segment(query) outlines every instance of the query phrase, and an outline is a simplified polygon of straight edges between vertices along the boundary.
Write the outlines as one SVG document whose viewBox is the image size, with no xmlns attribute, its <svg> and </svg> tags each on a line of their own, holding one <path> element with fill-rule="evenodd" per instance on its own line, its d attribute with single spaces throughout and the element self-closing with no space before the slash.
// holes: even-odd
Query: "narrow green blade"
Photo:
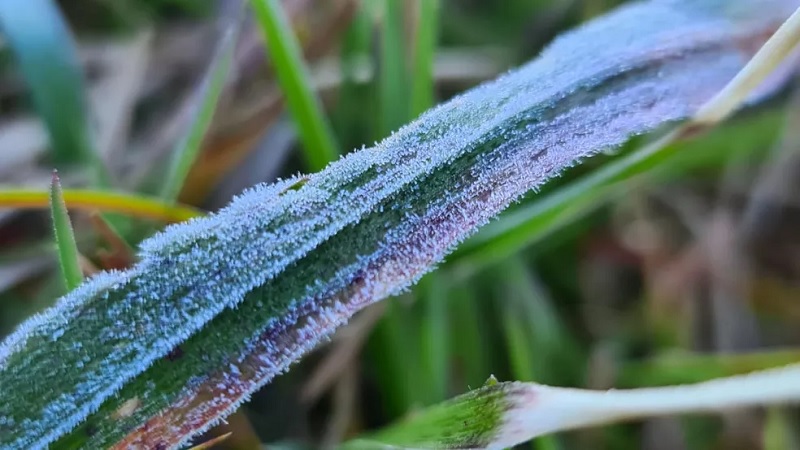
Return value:
<svg viewBox="0 0 800 450">
<path fill-rule="evenodd" d="M 174 151 L 170 168 L 167 174 L 161 197 L 167 201 L 174 201 L 179 195 L 185 180 L 200 151 L 204 137 L 211 123 L 217 103 L 224 87 L 226 77 L 230 70 L 235 48 L 238 24 L 232 26 L 223 35 L 202 86 L 197 94 L 197 106 L 188 131 Z"/>
<path fill-rule="evenodd" d="M 278 0 L 249 0 L 266 41 L 267 49 L 290 111 L 297 127 L 303 146 L 303 152 L 309 171 L 319 171 L 340 155 L 336 143 L 319 101 L 311 87 L 303 62 L 298 43 L 280 3 Z"/>
<path fill-rule="evenodd" d="M 67 290 L 71 291 L 82 283 L 83 279 L 82 271 L 80 267 L 78 251 L 71 223 L 63 197 L 59 177 L 54 170 L 51 184 L 50 195 L 50 204 L 54 230 L 54 234 L 57 247 L 60 266 Z"/>
</svg>

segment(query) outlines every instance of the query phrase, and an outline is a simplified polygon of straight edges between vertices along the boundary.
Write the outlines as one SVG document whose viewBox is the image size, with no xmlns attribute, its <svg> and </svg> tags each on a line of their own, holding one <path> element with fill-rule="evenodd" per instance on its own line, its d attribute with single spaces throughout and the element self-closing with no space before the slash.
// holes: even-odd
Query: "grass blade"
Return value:
<svg viewBox="0 0 800 450">
<path fill-rule="evenodd" d="M 419 11 L 417 35 L 415 36 L 416 42 L 414 50 L 414 65 L 411 98 L 411 117 L 416 117 L 434 104 L 434 76 L 433 65 L 437 43 L 438 17 L 440 6 L 440 0 L 416 0 Z"/>
<path fill-rule="evenodd" d="M 421 322 L 419 329 L 421 338 L 420 347 L 421 351 L 420 372 L 421 376 L 417 383 L 418 389 L 422 389 L 426 392 L 422 399 L 425 405 L 441 401 L 448 397 L 447 388 L 450 379 L 449 368 L 450 343 L 449 338 L 450 332 L 448 312 L 448 293 L 443 278 L 434 273 L 422 279 L 415 291 L 420 295 L 419 301 L 425 309 L 423 313 L 419 315 Z"/>
<path fill-rule="evenodd" d="M 322 169 L 331 161 L 337 158 L 339 154 L 336 143 L 319 101 L 310 87 L 297 40 L 290 26 L 287 18 L 278 0 L 251 0 L 250 3 L 263 33 L 271 60 L 291 113 L 297 126 L 303 146 L 303 153 L 309 171 L 317 171 Z"/>
<path fill-rule="evenodd" d="M 210 125 L 218 101 L 224 87 L 226 77 L 230 71 L 236 42 L 238 23 L 225 32 L 218 47 L 202 86 L 198 92 L 196 100 L 197 104 L 194 115 L 187 133 L 183 138 L 174 152 L 162 191 L 161 196 L 165 201 L 174 201 L 179 195 L 185 180 L 201 148 L 204 137 Z"/>
<path fill-rule="evenodd" d="M 505 332 L 507 350 L 511 372 L 511 376 L 518 380 L 545 382 L 549 379 L 560 378 L 551 376 L 557 370 L 568 370 L 571 356 L 576 355 L 575 349 L 568 347 L 569 337 L 564 331 L 555 311 L 551 308 L 546 297 L 541 288 L 529 275 L 523 261 L 519 258 L 512 258 L 506 263 L 499 266 L 495 276 L 497 287 L 501 294 L 497 296 L 498 304 L 502 305 L 503 316 L 502 325 Z M 535 449 L 546 450 L 559 448 L 559 443 L 552 436 L 544 436 L 536 439 L 532 444 Z"/>
<path fill-rule="evenodd" d="M 166 448 L 176 447 L 230 413 L 254 391 L 287 368 L 361 308 L 396 293 L 419 279 L 456 245 L 524 193 L 535 188 L 576 162 L 664 124 L 686 119 L 734 76 L 751 56 L 747 49 L 763 41 L 766 31 L 776 29 L 792 11 L 782 0 L 769 0 L 768 6 L 737 2 L 739 15 L 729 16 L 728 3 L 687 1 L 635 3 L 559 39 L 534 62 L 433 109 L 374 147 L 346 156 L 317 174 L 285 180 L 250 190 L 216 215 L 173 226 L 143 243 L 140 262 L 127 271 L 100 274 L 58 301 L 54 307 L 29 320 L 0 345 L 0 444 L 12 449 L 42 446 L 56 440 L 92 448 L 125 447 Z M 36 387 L 29 383 L 31 373 L 41 377 Z M 52 355 L 59 355 L 61 366 L 52 368 Z"/>
<path fill-rule="evenodd" d="M 562 380 L 571 378 L 563 374 L 571 369 L 576 370 L 577 349 L 544 290 L 528 271 L 521 258 L 512 258 L 507 262 L 498 266 L 493 275 L 498 293 L 495 297 L 497 302 L 503 305 L 504 317 L 503 326 L 507 328 L 507 338 L 512 376 L 517 380 L 545 383 L 558 379 Z"/>
<path fill-rule="evenodd" d="M 78 250 L 70 220 L 63 197 L 59 177 L 54 170 L 51 184 L 50 193 L 50 205 L 56 243 L 58 252 L 59 262 L 67 291 L 71 291 L 81 284 L 83 277 L 82 271 L 80 266 Z"/>
<path fill-rule="evenodd" d="M 532 383 L 502 383 L 481 388 L 419 413 L 409 420 L 361 441 L 353 443 L 351 447 L 380 448 L 480 448 L 499 449 L 516 445 L 537 437 L 558 431 L 671 414 L 716 411 L 733 408 L 800 403 L 800 364 L 782 368 L 685 386 L 626 390 L 598 391 L 550 387 Z"/>
<path fill-rule="evenodd" d="M 94 211 L 113 212 L 140 218 L 156 220 L 167 223 L 181 222 L 204 215 L 203 211 L 184 205 L 176 205 L 166 204 L 159 200 L 138 194 L 80 189 L 64 189 L 62 194 L 68 209 L 77 209 L 87 211 Z M 42 190 L 16 189 L 0 190 L 0 208 L 29 209 L 43 209 L 48 207 L 49 192 Z"/>
<path fill-rule="evenodd" d="M 16 62 L 33 97 L 33 103 L 49 132 L 53 161 L 59 168 L 89 164 L 94 167 L 98 179 L 104 178 L 104 169 L 94 145 L 89 123 L 89 112 L 84 84 L 83 71 L 78 60 L 76 48 L 69 30 L 54 0 L 33 0 L 24 2 L 0 1 L 0 27 L 15 57 Z"/>
<path fill-rule="evenodd" d="M 789 55 L 800 43 L 800 8 L 798 8 L 764 45 L 742 71 L 722 90 L 713 98 L 699 109 L 690 123 L 705 125 L 713 125 L 722 121 L 737 109 L 751 94 Z"/>
<path fill-rule="evenodd" d="M 403 30 L 403 21 L 404 13 L 402 0 L 383 0 L 381 12 L 381 35 L 380 42 L 381 48 L 377 82 L 379 94 L 380 118 L 377 138 L 383 138 L 406 122 L 408 115 L 409 100 L 407 85 L 406 59 Z"/>
</svg>

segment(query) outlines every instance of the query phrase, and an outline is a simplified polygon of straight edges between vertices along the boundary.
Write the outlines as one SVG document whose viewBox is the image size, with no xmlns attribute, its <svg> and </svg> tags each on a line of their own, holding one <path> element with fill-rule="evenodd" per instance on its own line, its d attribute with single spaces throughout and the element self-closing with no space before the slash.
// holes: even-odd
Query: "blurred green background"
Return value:
<svg viewBox="0 0 800 450">
<path fill-rule="evenodd" d="M 492 374 L 501 380 L 528 380 L 554 385 L 606 389 L 692 382 L 800 360 L 800 185 L 799 98 L 791 85 L 776 97 L 743 112 L 710 133 L 675 144 L 640 165 L 625 159 L 653 137 L 636 138 L 617 153 L 595 156 L 517 204 L 464 245 L 409 292 L 366 309 L 325 344 L 261 391 L 224 425 L 206 434 L 235 433 L 218 448 L 315 448 L 331 446 L 480 385 Z M 13 197 L 11 188 L 45 189 L 56 166 L 66 187 L 120 190 L 215 211 L 246 187 L 295 173 L 319 170 L 335 153 L 371 145 L 435 104 L 534 57 L 554 36 L 622 3 L 602 0 L 283 0 L 282 5 L 307 67 L 265 53 L 260 22 L 236 0 L 35 0 L 0 5 L 0 207 L 0 336 L 62 294 L 47 211 Z M 547 436 L 520 447 L 542 449 L 800 449 L 800 414 L 792 409 L 777 409 L 667 418 Z M 99 216 L 82 211 L 71 214 L 85 270 L 124 267 L 132 262 L 130 248 L 165 223 L 128 214 Z"/>
</svg>

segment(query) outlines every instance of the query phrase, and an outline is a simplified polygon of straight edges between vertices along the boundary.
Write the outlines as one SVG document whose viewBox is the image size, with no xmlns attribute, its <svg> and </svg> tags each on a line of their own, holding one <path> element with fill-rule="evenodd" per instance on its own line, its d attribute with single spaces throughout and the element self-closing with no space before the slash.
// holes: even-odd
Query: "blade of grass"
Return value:
<svg viewBox="0 0 800 450">
<path fill-rule="evenodd" d="M 569 360 L 579 356 L 570 345 L 569 338 L 562 328 L 560 321 L 541 288 L 529 274 L 522 259 L 517 256 L 498 266 L 495 275 L 498 304 L 502 305 L 503 319 L 502 327 L 505 333 L 507 349 L 512 377 L 518 380 L 544 382 L 557 379 L 564 380 L 569 377 L 554 376 L 554 372 L 570 370 Z M 560 445 L 556 438 L 549 436 L 541 436 L 532 442 L 533 448 L 540 450 L 559 449 Z"/>
<path fill-rule="evenodd" d="M 83 279 L 83 275 L 80 267 L 78 251 L 72 227 L 63 197 L 59 178 L 55 170 L 53 173 L 50 191 L 50 206 L 54 230 L 54 234 L 57 248 L 60 266 L 67 291 L 70 291 L 80 285 Z"/>
<path fill-rule="evenodd" d="M 64 200 L 68 209 L 76 209 L 90 211 L 116 212 L 134 217 L 151 219 L 168 223 L 180 222 L 204 215 L 202 211 L 189 206 L 166 204 L 157 199 L 138 194 L 118 192 L 77 189 L 67 189 L 62 191 Z M 0 190 L 0 208 L 27 209 L 44 209 L 48 207 L 49 192 L 42 190 L 14 189 Z"/>
<path fill-rule="evenodd" d="M 225 85 L 225 80 L 230 70 L 233 58 L 238 31 L 238 23 L 225 30 L 201 87 L 197 93 L 196 99 L 197 105 L 187 133 L 180 142 L 173 153 L 171 162 L 161 194 L 161 198 L 168 202 L 175 201 L 179 195 L 188 174 L 197 157 L 202 145 L 203 139 L 213 118 L 217 103 Z"/>
<path fill-rule="evenodd" d="M 756 88 L 779 66 L 800 43 L 800 8 L 798 8 L 762 47 L 751 60 L 726 87 L 699 109 L 690 122 L 694 125 L 700 125 L 713 126 L 726 118 L 742 105 Z"/>
<path fill-rule="evenodd" d="M 576 362 L 583 359 L 578 353 L 578 349 L 568 333 L 554 308 L 551 300 L 543 288 L 527 269 L 522 258 L 516 257 L 501 264 L 493 272 L 493 278 L 496 282 L 496 297 L 503 306 L 506 317 L 518 329 L 510 330 L 509 347 L 514 379 L 546 383 L 555 381 L 575 379 L 564 373 L 581 371 Z"/>
<path fill-rule="evenodd" d="M 374 366 L 375 377 L 384 398 L 382 402 L 382 412 L 390 417 L 400 416 L 412 409 L 423 404 L 427 394 L 427 387 L 420 385 L 418 381 L 423 380 L 421 362 L 421 333 L 414 312 L 408 303 L 409 298 L 396 298 L 388 302 L 385 315 L 377 324 L 370 337 L 369 345 L 370 359 Z"/>
<path fill-rule="evenodd" d="M 440 6 L 440 0 L 415 0 L 419 11 L 418 26 L 415 38 L 414 61 L 411 98 L 411 118 L 418 116 L 434 104 L 434 77 L 433 66 L 437 43 L 438 17 Z"/>
<path fill-rule="evenodd" d="M 480 309 L 488 298 L 479 298 L 476 292 L 478 287 L 465 283 L 452 288 L 451 295 L 453 300 L 449 311 L 450 320 L 455 324 L 460 324 L 462 327 L 451 326 L 449 339 L 452 343 L 451 347 L 456 364 L 453 371 L 462 386 L 478 386 L 485 377 L 486 367 L 491 367 L 490 347 L 487 341 L 483 337 L 488 335 L 485 324 L 485 316 Z"/>
<path fill-rule="evenodd" d="M 35 108 L 44 122 L 49 133 L 53 162 L 60 168 L 64 169 L 87 165 L 92 167 L 95 182 L 104 183 L 106 178 L 103 163 L 96 151 L 90 127 L 89 112 L 84 84 L 83 72 L 71 34 L 54 0 L 32 0 L 23 2 L 0 1 L 0 28 L 10 47 L 26 84 L 30 90 Z"/>
<path fill-rule="evenodd" d="M 763 431 L 763 450 L 775 450 L 796 449 L 800 443 L 795 440 L 792 431 L 793 424 L 786 410 L 777 407 L 773 408 L 769 408 L 766 415 Z"/>
<path fill-rule="evenodd" d="M 421 365 L 420 376 L 417 385 L 426 391 L 423 400 L 424 404 L 429 405 L 446 399 L 448 395 L 447 388 L 449 379 L 450 349 L 449 337 L 448 296 L 447 285 L 440 275 L 433 273 L 423 278 L 415 291 L 420 295 L 419 304 L 424 309 L 423 313 L 418 315 L 420 322 L 419 332 L 421 337 L 420 347 Z"/>
<path fill-rule="evenodd" d="M 404 13 L 402 0 L 383 0 L 381 14 L 380 63 L 378 69 L 378 83 L 380 119 L 377 138 L 383 138 L 404 124 L 408 116 L 409 100 L 407 86 L 406 57 L 403 30 L 403 21 Z"/>
<path fill-rule="evenodd" d="M 322 169 L 331 161 L 338 157 L 339 151 L 329 125 L 324 115 L 319 101 L 311 89 L 297 40 L 290 26 L 287 18 L 278 0 L 250 0 L 250 4 L 254 12 L 265 39 L 267 48 L 278 80 L 285 96 L 287 104 L 297 126 L 303 146 L 303 154 L 309 171 L 317 171 Z"/>
<path fill-rule="evenodd" d="M 502 325 L 504 332 L 511 373 L 516 379 L 533 381 L 537 379 L 534 369 L 537 365 L 537 361 L 541 362 L 544 355 L 540 352 L 541 348 L 528 338 L 528 324 L 525 320 L 525 316 L 518 313 L 510 304 L 503 308 L 504 315 Z M 555 438 L 548 436 L 542 436 L 535 439 L 531 445 L 533 449 L 542 450 L 559 449 L 559 443 Z"/>
<path fill-rule="evenodd" d="M 372 61 L 368 57 L 373 39 L 372 27 L 374 14 L 370 9 L 375 7 L 373 2 L 366 3 L 362 2 L 359 6 L 356 14 L 342 37 L 340 53 L 341 74 L 342 80 L 339 86 L 339 93 L 337 101 L 331 115 L 339 141 L 348 147 L 354 147 L 363 143 L 363 136 L 374 136 L 377 125 L 376 115 L 364 107 L 364 97 L 370 97 L 372 84 L 365 85 L 359 79 L 359 68 L 363 60 Z"/>
<path fill-rule="evenodd" d="M 532 383 L 510 382 L 481 388 L 416 414 L 408 420 L 353 443 L 345 448 L 389 448 L 394 446 L 418 448 L 478 448 L 499 449 L 516 445 L 537 437 L 554 432 L 663 415 L 718 411 L 733 408 L 800 403 L 800 364 L 777 369 L 683 386 L 626 390 L 596 391 L 551 387 Z"/>
</svg>

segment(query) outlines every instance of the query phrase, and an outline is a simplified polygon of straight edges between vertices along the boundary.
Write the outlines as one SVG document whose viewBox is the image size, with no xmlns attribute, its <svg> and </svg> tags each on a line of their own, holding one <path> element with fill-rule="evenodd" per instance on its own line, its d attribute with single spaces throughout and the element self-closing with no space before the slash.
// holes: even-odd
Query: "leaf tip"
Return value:
<svg viewBox="0 0 800 450">
<path fill-rule="evenodd" d="M 80 285 L 83 279 L 83 275 L 76 243 L 72 227 L 63 196 L 60 179 L 57 171 L 55 168 L 52 173 L 50 192 L 50 203 L 51 215 L 53 223 L 54 235 L 59 259 L 59 263 L 65 282 L 67 290 L 71 290 Z"/>
</svg>

